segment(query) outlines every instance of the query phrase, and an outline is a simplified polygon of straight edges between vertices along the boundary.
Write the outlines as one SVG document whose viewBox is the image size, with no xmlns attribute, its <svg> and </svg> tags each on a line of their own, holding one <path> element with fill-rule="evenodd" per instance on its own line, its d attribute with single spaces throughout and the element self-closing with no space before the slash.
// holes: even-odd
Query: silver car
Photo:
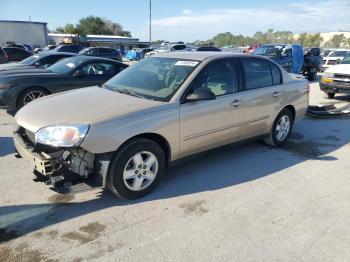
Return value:
<svg viewBox="0 0 350 262">
<path fill-rule="evenodd" d="M 38 178 L 52 184 L 57 192 L 71 192 L 95 186 L 106 187 L 117 196 L 128 199 L 139 198 L 151 192 L 158 184 L 168 164 L 178 159 L 227 144 L 252 138 L 261 138 L 268 144 L 274 146 L 282 146 L 289 137 L 294 122 L 303 117 L 307 109 L 309 86 L 306 80 L 291 76 L 278 65 L 269 59 L 259 56 L 212 52 L 176 52 L 157 55 L 143 60 L 125 70 L 104 84 L 102 88 L 96 87 L 86 88 L 45 97 L 30 103 L 20 110 L 16 115 L 18 127 L 14 133 L 14 142 L 20 156 L 29 160 L 33 165 Z"/>
</svg>

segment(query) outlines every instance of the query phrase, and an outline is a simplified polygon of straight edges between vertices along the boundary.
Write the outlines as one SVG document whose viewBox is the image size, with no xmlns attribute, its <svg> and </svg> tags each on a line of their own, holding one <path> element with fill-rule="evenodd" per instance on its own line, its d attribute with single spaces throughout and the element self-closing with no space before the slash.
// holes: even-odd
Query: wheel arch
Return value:
<svg viewBox="0 0 350 262">
<path fill-rule="evenodd" d="M 27 91 L 30 89 L 32 89 L 36 88 L 41 89 L 45 91 L 49 94 L 52 94 L 52 92 L 47 88 L 40 86 L 30 86 L 23 88 L 18 94 L 16 100 L 16 107 L 18 108 L 20 100 L 19 102 L 19 100 L 22 95 Z"/>
<path fill-rule="evenodd" d="M 292 114 L 293 118 L 293 121 L 295 121 L 296 115 L 296 110 L 294 106 L 292 105 L 288 105 L 286 106 L 283 108 L 282 108 L 280 112 L 284 109 L 288 109 Z"/>
<path fill-rule="evenodd" d="M 157 133 L 148 132 L 146 133 L 142 133 L 131 137 L 122 143 L 119 148 L 121 148 L 128 143 L 133 140 L 139 138 L 145 138 L 150 140 L 156 143 L 160 146 L 164 153 L 166 158 L 166 162 L 169 163 L 171 159 L 171 150 L 170 145 L 167 139 L 163 136 Z M 117 152 L 119 150 L 118 148 Z"/>
</svg>

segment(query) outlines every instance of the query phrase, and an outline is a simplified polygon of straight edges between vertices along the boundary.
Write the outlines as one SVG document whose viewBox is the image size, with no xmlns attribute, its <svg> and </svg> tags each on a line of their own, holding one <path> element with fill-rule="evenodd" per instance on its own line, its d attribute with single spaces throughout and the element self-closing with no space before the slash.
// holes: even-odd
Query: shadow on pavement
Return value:
<svg viewBox="0 0 350 262">
<path fill-rule="evenodd" d="M 0 137 L 0 157 L 2 157 L 11 154 L 15 153 L 15 148 L 13 142 L 13 138 L 11 137 Z"/>
<path fill-rule="evenodd" d="M 170 169 L 162 179 L 160 186 L 151 194 L 141 199 L 133 201 L 121 200 L 108 193 L 104 192 L 95 198 L 84 202 L 74 203 L 68 203 L 75 197 L 67 195 L 59 197 L 55 200 L 49 199 L 52 203 L 0 206 L 0 242 L 4 242 L 48 226 L 109 208 L 146 202 L 208 191 L 218 190 L 262 178 L 291 167 L 307 160 L 334 162 L 337 158 L 329 154 L 350 142 L 350 132 L 343 132 L 350 129 L 350 122 L 346 120 L 320 120 L 306 119 L 301 121 L 296 125 L 290 141 L 282 148 L 271 148 L 257 142 L 239 146 L 228 146 L 199 155 L 189 161 L 185 161 Z"/>
</svg>

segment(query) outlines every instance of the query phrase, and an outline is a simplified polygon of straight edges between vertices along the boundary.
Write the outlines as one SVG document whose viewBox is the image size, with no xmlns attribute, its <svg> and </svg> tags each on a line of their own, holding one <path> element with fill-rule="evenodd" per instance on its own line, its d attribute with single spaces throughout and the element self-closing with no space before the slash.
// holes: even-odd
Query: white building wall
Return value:
<svg viewBox="0 0 350 262">
<path fill-rule="evenodd" d="M 22 21 L 0 21 L 0 46 L 4 46 L 8 42 L 14 42 L 17 44 L 26 44 L 30 45 L 34 47 L 45 47 L 48 43 L 47 31 L 47 27 L 46 23 L 20 22 Z"/>
</svg>

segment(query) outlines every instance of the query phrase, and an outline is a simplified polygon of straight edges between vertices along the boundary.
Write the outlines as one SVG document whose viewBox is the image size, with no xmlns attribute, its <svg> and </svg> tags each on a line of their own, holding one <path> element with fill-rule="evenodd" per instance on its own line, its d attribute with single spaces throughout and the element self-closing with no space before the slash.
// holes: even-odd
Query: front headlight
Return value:
<svg viewBox="0 0 350 262">
<path fill-rule="evenodd" d="M 80 145 L 82 141 L 86 135 L 90 125 L 82 125 L 78 124 L 78 125 L 61 126 L 59 125 L 49 126 L 39 129 L 35 134 L 35 141 L 38 143 L 58 147 L 71 147 Z"/>
<path fill-rule="evenodd" d="M 328 72 L 324 72 L 323 75 L 324 78 L 334 78 L 334 73 Z"/>
</svg>

